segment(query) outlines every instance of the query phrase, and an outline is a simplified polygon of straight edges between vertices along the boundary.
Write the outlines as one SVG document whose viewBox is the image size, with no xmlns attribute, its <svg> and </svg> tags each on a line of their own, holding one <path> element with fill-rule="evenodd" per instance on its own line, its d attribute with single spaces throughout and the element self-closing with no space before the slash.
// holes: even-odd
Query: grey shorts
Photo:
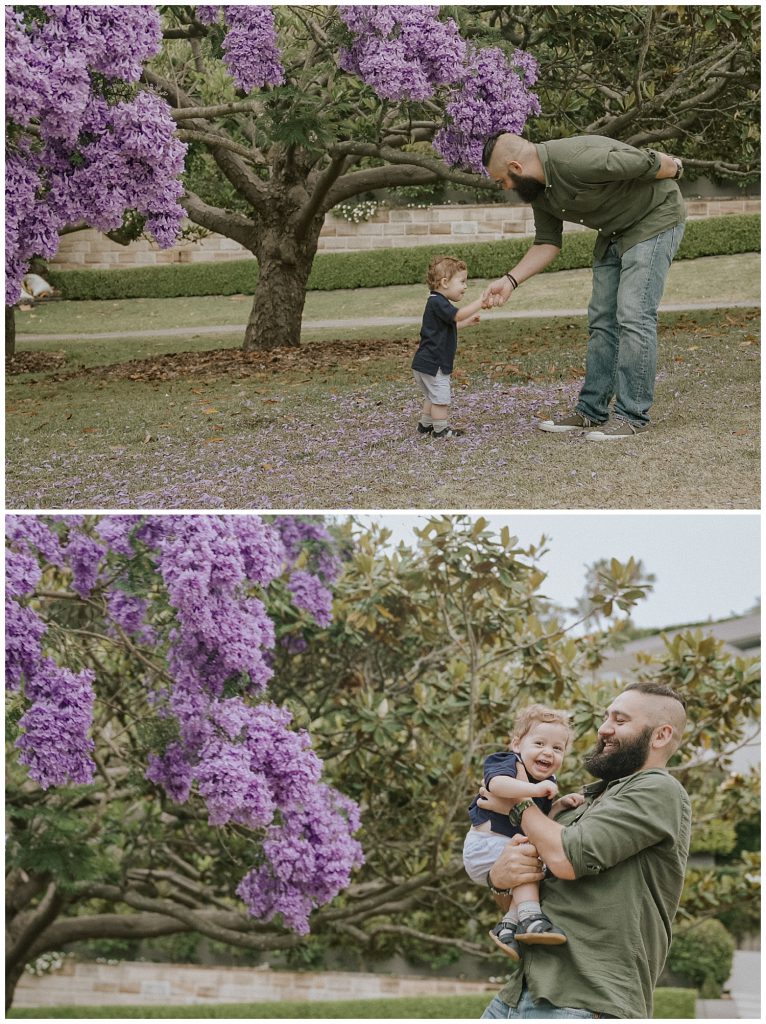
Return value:
<svg viewBox="0 0 766 1024">
<path fill-rule="evenodd" d="M 413 374 L 415 381 L 428 401 L 434 404 L 447 406 L 451 404 L 450 374 L 444 374 L 439 368 L 435 376 L 413 369 Z"/>
<path fill-rule="evenodd" d="M 487 874 L 506 846 L 510 841 L 509 837 L 496 833 L 480 831 L 472 829 L 466 834 L 463 850 L 463 861 L 465 869 L 472 881 L 486 886 Z"/>
</svg>

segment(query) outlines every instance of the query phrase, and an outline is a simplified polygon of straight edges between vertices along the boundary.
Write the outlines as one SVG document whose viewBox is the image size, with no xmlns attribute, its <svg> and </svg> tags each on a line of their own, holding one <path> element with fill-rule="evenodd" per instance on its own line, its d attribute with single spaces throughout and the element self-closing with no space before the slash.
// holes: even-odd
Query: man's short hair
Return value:
<svg viewBox="0 0 766 1024">
<path fill-rule="evenodd" d="M 647 681 L 634 682 L 625 687 L 626 691 L 634 690 L 642 693 L 674 699 L 680 703 L 685 711 L 687 706 L 686 699 L 670 687 L 663 684 Z"/>
<path fill-rule="evenodd" d="M 485 143 L 482 152 L 482 163 L 485 168 L 487 168 L 491 159 L 495 146 L 499 137 L 506 133 L 502 132 L 498 132 L 488 138 Z"/>
</svg>

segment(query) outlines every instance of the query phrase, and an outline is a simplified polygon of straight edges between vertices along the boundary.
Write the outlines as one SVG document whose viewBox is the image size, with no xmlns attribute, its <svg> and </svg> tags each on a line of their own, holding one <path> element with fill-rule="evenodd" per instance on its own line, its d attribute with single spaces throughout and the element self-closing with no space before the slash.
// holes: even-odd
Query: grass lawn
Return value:
<svg viewBox="0 0 766 1024">
<path fill-rule="evenodd" d="M 191 1006 L 148 1006 L 58 1007 L 35 1010 L 16 1010 L 9 1013 L 9 1018 L 64 1018 L 216 1018 L 295 1019 L 314 1018 L 355 1019 L 372 1018 L 417 1019 L 433 1018 L 450 1019 L 478 1019 L 494 993 L 489 992 L 485 995 L 308 1002 L 278 1002 L 255 1004 L 195 1004 Z M 655 993 L 654 1019 L 693 1019 L 695 1015 L 696 992 L 690 989 L 657 989 Z"/>
<path fill-rule="evenodd" d="M 217 297 L 61 302 L 42 304 L 28 311 L 17 313 L 17 329 L 21 342 L 24 334 L 69 334 L 77 332 L 149 331 L 159 328 L 203 327 L 225 325 L 242 325 L 246 323 L 251 303 L 251 296 L 237 295 Z M 693 261 L 680 261 L 672 265 L 663 301 L 669 303 L 691 303 L 710 300 L 747 301 L 759 297 L 760 253 L 731 256 L 709 257 Z M 392 316 L 421 316 L 427 292 L 423 284 L 392 287 L 308 292 L 304 313 L 305 320 Z M 525 282 L 506 309 L 521 310 L 586 308 L 590 298 L 591 270 L 573 270 L 538 276 Z M 486 282 L 471 279 L 463 303 L 479 296 Z"/>
<path fill-rule="evenodd" d="M 50 326 L 51 342 L 19 343 L 19 350 L 54 353 L 51 368 L 12 376 L 7 387 L 7 508 L 314 508 L 337 509 L 418 508 L 757 508 L 759 503 L 759 312 L 754 309 L 661 314 L 660 359 L 652 432 L 626 442 L 596 444 L 577 437 L 546 435 L 536 429 L 537 418 L 572 407 L 582 380 L 587 332 L 584 316 L 485 322 L 463 333 L 454 380 L 454 418 L 470 430 L 464 438 L 437 442 L 414 433 L 419 404 L 408 366 L 417 338 L 417 326 L 306 331 L 300 350 L 243 355 L 237 335 L 171 338 L 112 341 L 57 342 L 56 333 L 77 330 L 76 316 L 88 316 L 88 330 L 111 330 L 127 320 L 135 331 L 140 300 L 132 300 L 110 315 L 111 303 L 56 303 L 36 310 Z M 363 316 L 372 291 L 388 292 L 388 303 L 366 308 L 369 315 L 403 312 L 394 288 L 356 292 L 356 308 L 327 307 L 310 315 Z M 229 299 L 163 300 L 160 327 L 191 302 L 204 303 L 213 324 Z M 579 305 L 556 280 L 579 271 L 539 279 L 559 305 Z M 717 284 L 697 261 L 672 268 L 697 267 L 697 287 L 720 298 Z M 335 304 L 340 292 L 308 298 Z"/>
</svg>

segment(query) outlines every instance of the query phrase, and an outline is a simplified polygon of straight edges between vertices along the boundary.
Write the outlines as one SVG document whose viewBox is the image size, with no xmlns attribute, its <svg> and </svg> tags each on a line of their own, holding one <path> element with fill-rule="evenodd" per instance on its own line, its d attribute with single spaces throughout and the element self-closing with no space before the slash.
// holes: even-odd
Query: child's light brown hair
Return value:
<svg viewBox="0 0 766 1024">
<path fill-rule="evenodd" d="M 436 256 L 429 262 L 427 273 L 427 282 L 428 286 L 431 290 L 435 290 L 444 279 L 449 280 L 456 274 L 461 271 L 467 270 L 467 264 L 462 260 L 449 256 Z"/>
<path fill-rule="evenodd" d="M 537 723 L 552 723 L 559 724 L 565 727 L 568 733 L 567 746 L 571 743 L 574 735 L 570 722 L 570 717 L 568 712 L 548 707 L 541 704 L 532 704 L 520 711 L 516 718 L 511 734 L 511 740 L 521 740 Z"/>
</svg>

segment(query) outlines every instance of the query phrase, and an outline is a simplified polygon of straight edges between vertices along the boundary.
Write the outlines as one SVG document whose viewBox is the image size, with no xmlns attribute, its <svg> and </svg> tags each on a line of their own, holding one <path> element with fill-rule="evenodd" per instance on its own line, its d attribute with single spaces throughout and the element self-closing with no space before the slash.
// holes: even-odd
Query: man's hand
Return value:
<svg viewBox="0 0 766 1024">
<path fill-rule="evenodd" d="M 514 805 L 514 801 L 492 794 L 483 784 L 479 789 L 479 796 L 477 800 L 478 806 L 485 810 L 507 815 Z"/>
<path fill-rule="evenodd" d="M 506 846 L 498 859 L 493 865 L 490 871 L 490 879 L 495 888 L 514 888 L 519 885 L 540 881 L 544 878 L 543 866 L 536 849 L 524 835 L 514 835 Z"/>
<path fill-rule="evenodd" d="M 485 288 L 481 298 L 483 307 L 488 308 L 502 306 L 509 298 L 513 290 L 513 286 L 507 277 L 503 277 L 493 281 Z"/>
<path fill-rule="evenodd" d="M 537 790 L 536 796 L 541 797 L 546 797 L 552 800 L 558 795 L 558 787 L 556 783 L 551 780 L 544 780 L 537 783 L 534 788 Z"/>
</svg>

